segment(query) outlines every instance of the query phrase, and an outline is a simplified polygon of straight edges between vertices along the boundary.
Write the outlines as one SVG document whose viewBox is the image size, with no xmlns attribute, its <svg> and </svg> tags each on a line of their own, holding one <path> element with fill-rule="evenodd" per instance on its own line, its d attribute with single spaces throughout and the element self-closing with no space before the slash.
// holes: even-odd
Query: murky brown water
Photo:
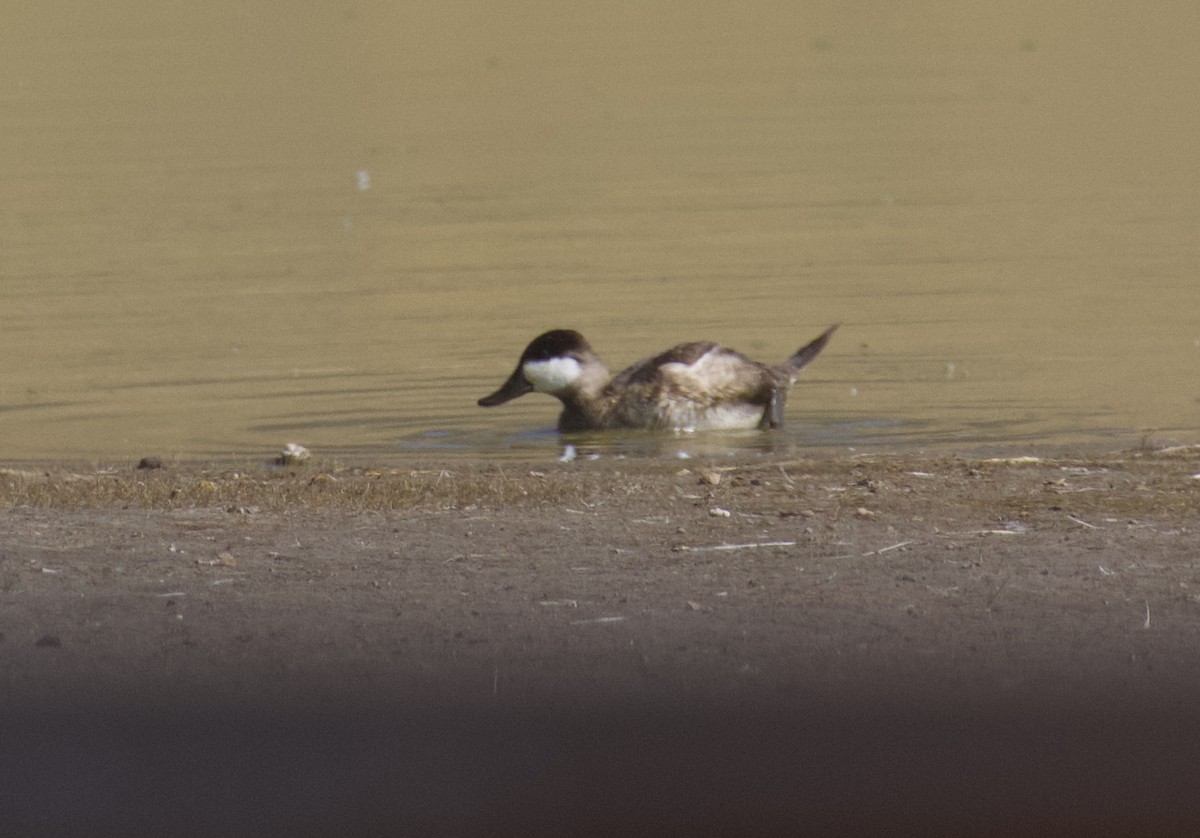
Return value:
<svg viewBox="0 0 1200 838">
<path fill-rule="evenodd" d="M 786 444 L 828 446 L 1132 443 L 1143 434 L 1190 441 L 1200 437 L 1200 49 L 1200 7 L 1179 1 L 1144 9 L 1121 3 L 967 5 L 935 1 L 851 10 L 847 3 L 647 4 L 615 2 L 574 10 L 550 3 L 298 4 L 273 14 L 242 3 L 36 3 L 8 9 L 0 54 L 0 458 L 255 457 L 294 439 L 323 453 L 400 459 L 415 450 L 489 456 L 522 445 L 553 447 L 554 402 L 537 396 L 488 412 L 474 405 L 505 376 L 527 339 L 549 326 L 580 328 L 615 367 L 682 339 L 718 339 L 765 359 L 781 359 L 833 321 L 845 326 L 793 395 Z"/>
</svg>

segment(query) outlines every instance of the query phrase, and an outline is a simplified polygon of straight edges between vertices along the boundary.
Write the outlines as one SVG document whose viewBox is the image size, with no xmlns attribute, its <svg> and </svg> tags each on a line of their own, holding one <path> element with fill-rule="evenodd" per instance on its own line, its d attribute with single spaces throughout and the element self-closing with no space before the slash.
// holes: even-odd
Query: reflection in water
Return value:
<svg viewBox="0 0 1200 838">
<path fill-rule="evenodd" d="M 799 449 L 910 445 L 966 450 L 1009 445 L 1129 445 L 1148 435 L 1193 441 L 1198 435 L 1200 173 L 1190 156 L 1200 124 L 1190 80 L 1200 75 L 1195 15 L 1066 4 L 1028 14 L 919 4 L 890 12 L 759 0 L 728 19 L 673 2 L 611 14 L 516 1 L 499 9 L 383 3 L 316 9 L 287 19 L 223 0 L 191 6 L 111 3 L 55 17 L 30 4 L 5 15 L 11 48 L 0 51 L 6 130 L 0 138 L 0 436 L 4 458 L 266 457 L 293 438 L 321 454 L 372 459 L 552 454 L 558 439 L 524 432 L 553 424 L 554 405 L 540 400 L 487 414 L 474 401 L 510 369 L 512 348 L 545 328 L 578 328 L 615 369 L 675 342 L 713 339 L 760 358 L 783 357 L 828 322 L 844 322 L 837 339 L 792 392 L 785 433 L 751 443 L 722 439 L 736 457 L 781 444 Z"/>
</svg>

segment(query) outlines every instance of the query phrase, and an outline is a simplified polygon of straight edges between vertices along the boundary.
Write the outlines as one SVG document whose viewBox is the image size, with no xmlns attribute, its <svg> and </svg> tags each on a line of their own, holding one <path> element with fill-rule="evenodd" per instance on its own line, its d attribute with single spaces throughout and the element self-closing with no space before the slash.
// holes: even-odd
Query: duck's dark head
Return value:
<svg viewBox="0 0 1200 838">
<path fill-rule="evenodd" d="M 592 355 L 592 350 L 581 334 L 573 330 L 551 330 L 537 337 L 525 348 L 515 369 L 507 381 L 494 393 L 479 399 L 478 405 L 487 407 L 499 405 L 530 392 L 540 392 L 557 395 L 569 390 L 581 376 L 588 357 Z"/>
</svg>

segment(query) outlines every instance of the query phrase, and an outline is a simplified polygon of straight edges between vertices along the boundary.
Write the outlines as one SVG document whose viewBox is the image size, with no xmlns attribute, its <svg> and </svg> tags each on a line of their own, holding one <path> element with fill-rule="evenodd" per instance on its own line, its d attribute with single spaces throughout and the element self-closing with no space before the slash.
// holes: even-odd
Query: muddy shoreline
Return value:
<svg viewBox="0 0 1200 838">
<path fill-rule="evenodd" d="M 1194 766 L 1200 743 L 1192 718 L 1200 688 L 1200 449 L 1192 447 L 1062 459 L 883 456 L 758 461 L 740 465 L 648 459 L 390 469 L 317 465 L 236 469 L 174 464 L 151 470 L 10 469 L 0 474 L 0 675 L 4 706 L 6 834 L 363 834 L 776 834 L 806 828 L 852 833 L 1047 834 L 1082 828 L 1092 834 L 1184 834 L 1200 828 Z"/>
</svg>

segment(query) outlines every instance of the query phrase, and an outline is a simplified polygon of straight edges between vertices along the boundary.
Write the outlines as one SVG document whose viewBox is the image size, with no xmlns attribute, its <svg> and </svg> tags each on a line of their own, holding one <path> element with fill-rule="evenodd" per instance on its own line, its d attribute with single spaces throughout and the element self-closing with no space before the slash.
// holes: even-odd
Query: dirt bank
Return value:
<svg viewBox="0 0 1200 838">
<path fill-rule="evenodd" d="M 0 682 L 3 695 L 5 834 L 489 834 L 764 834 L 807 830 L 944 834 L 1057 834 L 1068 827 L 1096 834 L 1182 834 L 1200 829 L 1195 708 L 1200 691 L 1200 449 L 1130 452 L 1091 460 L 999 460 L 905 457 L 763 461 L 737 467 L 650 459 L 426 469 L 132 467 L 107 473 L 13 468 L 0 475 Z"/>
</svg>

